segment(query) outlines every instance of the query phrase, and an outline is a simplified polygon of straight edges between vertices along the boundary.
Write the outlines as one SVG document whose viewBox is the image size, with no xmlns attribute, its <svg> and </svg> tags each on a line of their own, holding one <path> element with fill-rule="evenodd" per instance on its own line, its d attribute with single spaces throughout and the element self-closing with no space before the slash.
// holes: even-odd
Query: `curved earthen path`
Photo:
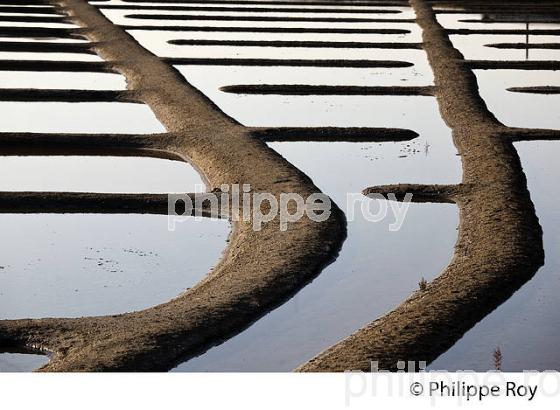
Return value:
<svg viewBox="0 0 560 410">
<path fill-rule="evenodd" d="M 475 76 L 465 63 L 461 54 L 452 46 L 445 29 L 440 26 L 428 2 L 424 0 L 410 0 L 423 32 L 423 44 L 434 73 L 436 93 L 443 119 L 453 131 L 454 142 L 462 158 L 463 180 L 461 184 L 453 186 L 394 185 L 368 188 L 365 193 L 392 192 L 401 197 L 408 192 L 416 194 L 414 199 L 421 202 L 456 202 L 460 211 L 459 234 L 453 259 L 441 275 L 389 313 L 368 325 L 300 367 L 298 371 L 321 371 L 370 370 L 376 361 L 379 369 L 396 370 L 398 360 L 430 362 L 453 345 L 462 335 L 490 312 L 510 297 L 519 287 L 532 278 L 544 260 L 542 232 L 532 204 L 519 158 L 512 142 L 519 139 L 537 139 L 540 135 L 553 134 L 558 138 L 558 132 L 534 130 L 521 130 L 504 127 L 490 112 L 479 95 Z"/>
</svg>

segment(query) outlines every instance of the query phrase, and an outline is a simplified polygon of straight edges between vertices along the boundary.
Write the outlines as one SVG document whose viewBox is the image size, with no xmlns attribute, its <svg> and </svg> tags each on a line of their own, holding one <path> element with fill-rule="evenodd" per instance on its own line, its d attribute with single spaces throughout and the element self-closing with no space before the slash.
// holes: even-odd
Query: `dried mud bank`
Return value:
<svg viewBox="0 0 560 410">
<path fill-rule="evenodd" d="M 499 49 L 544 49 L 542 50 L 551 49 L 560 49 L 560 43 L 528 43 L 530 44 L 522 43 L 497 43 L 495 44 L 487 44 L 486 47 L 498 48 Z"/>
<path fill-rule="evenodd" d="M 404 61 L 390 60 L 349 60 L 295 59 L 236 58 L 193 58 L 170 57 L 162 59 L 166 62 L 173 65 L 199 65 L 254 66 L 264 66 L 283 67 L 287 66 L 294 67 L 314 67 L 373 68 L 403 68 L 413 66 L 413 63 Z"/>
<path fill-rule="evenodd" d="M 428 86 L 339 86 L 317 85 L 295 84 L 242 84 L 225 86 L 220 88 L 221 91 L 230 93 L 241 94 L 278 95 L 374 95 L 427 96 L 433 96 L 435 91 L 434 87 Z"/>
<path fill-rule="evenodd" d="M 504 61 L 474 60 L 470 60 L 465 62 L 470 69 L 482 69 L 484 70 L 499 69 L 534 70 L 560 70 L 560 61 Z"/>
<path fill-rule="evenodd" d="M 27 13 L 48 14 L 52 14 L 61 15 L 51 6 L 2 6 L 1 4 L 15 4 L 15 2 L 6 2 L 0 3 L 0 12 L 3 13 Z"/>
<path fill-rule="evenodd" d="M 351 28 L 333 28 L 293 27 L 251 27 L 219 26 L 174 26 L 142 25 L 119 25 L 124 30 L 139 30 L 162 31 L 199 32 L 232 32 L 255 33 L 287 33 L 342 34 L 409 34 L 410 30 L 402 29 L 378 28 L 367 29 Z"/>
<path fill-rule="evenodd" d="M 14 41 L 15 42 L 5 41 L 0 42 L 0 51 L 25 52 L 59 53 L 77 53 L 96 54 L 92 49 L 93 45 L 85 43 L 50 43 Z"/>
<path fill-rule="evenodd" d="M 429 4 L 423 0 L 410 0 L 423 32 L 423 43 L 434 73 L 437 98 L 443 118 L 453 131 L 453 138 L 463 161 L 463 180 L 461 184 L 448 186 L 412 185 L 382 186 L 368 188 L 364 193 L 395 192 L 402 198 L 406 192 L 415 193 L 413 199 L 422 202 L 455 202 L 460 209 L 460 222 L 458 238 L 453 259 L 445 270 L 423 290 L 417 292 L 395 309 L 366 326 L 297 369 L 299 371 L 320 371 L 371 370 L 372 362 L 377 362 L 379 369 L 396 370 L 398 360 L 430 362 L 448 349 L 469 329 L 512 295 L 518 288 L 531 279 L 544 260 L 542 233 L 528 190 L 518 155 L 512 144 L 517 135 L 524 135 L 526 139 L 537 139 L 546 134 L 559 135 L 555 132 L 544 130 L 525 130 L 506 128 L 487 109 L 477 90 L 476 78 L 465 63 L 461 54 L 453 48 L 445 30 L 439 25 Z"/>
<path fill-rule="evenodd" d="M 250 223 L 234 222 L 228 247 L 222 259 L 210 274 L 193 288 L 169 302 L 149 309 L 120 315 L 74 319 L 56 318 L 33 320 L 0 320 L 0 347 L 25 346 L 53 353 L 50 362 L 39 370 L 46 371 L 67 371 L 168 370 L 180 360 L 240 331 L 305 285 L 325 266 L 338 251 L 345 236 L 345 220 L 342 212 L 335 208 L 330 218 L 323 223 L 315 223 L 304 217 L 285 232 L 280 232 L 278 219 L 265 224 L 261 231 L 255 232 Z M 252 135 L 255 130 L 243 127 L 219 111 L 212 102 L 184 81 L 174 69 L 141 47 L 127 34 L 108 20 L 94 7 L 82 0 L 64 0 L 56 3 L 81 28 L 80 33 L 96 44 L 96 52 L 106 60 L 106 66 L 126 76 L 129 89 L 138 101 L 148 104 L 170 134 L 144 137 L 124 136 L 110 136 L 115 145 L 122 143 L 123 150 L 148 154 L 164 152 L 192 163 L 206 179 L 211 191 L 223 184 L 250 184 L 253 191 L 271 193 L 277 196 L 285 192 L 296 193 L 306 197 L 319 191 L 306 176 Z M 20 200 L 27 196 L 30 207 L 37 200 L 57 204 L 58 211 L 70 211 L 79 207 L 92 211 L 127 209 L 118 203 L 125 197 L 60 193 L 20 193 Z M 77 136 L 24 134 L 26 140 L 55 149 L 61 141 L 69 149 L 82 147 Z M 154 213 L 161 211 L 162 197 L 128 196 L 129 207 L 149 206 Z M 102 140 L 104 136 L 90 136 L 84 144 L 98 145 L 101 151 L 118 148 Z M 7 194 L 0 199 L 6 209 L 12 205 Z M 16 145 L 17 135 L 12 135 L 11 145 Z"/>
<path fill-rule="evenodd" d="M 36 38 L 76 38 L 77 33 L 76 29 L 62 28 L 34 27 L 0 27 L 0 37 L 13 37 Z"/>
<path fill-rule="evenodd" d="M 420 43 L 361 42 L 337 41 L 309 41 L 255 40 L 221 40 L 177 39 L 175 40 L 169 40 L 168 43 L 173 45 L 196 46 L 232 46 L 255 47 L 263 47 L 316 48 L 364 48 L 387 49 L 421 49 L 422 47 Z"/>
<path fill-rule="evenodd" d="M 560 94 L 560 87 L 556 86 L 529 86 L 527 87 L 511 87 L 507 89 L 507 91 L 521 93 L 545 94 Z"/>
<path fill-rule="evenodd" d="M 97 90 L 64 90 L 50 89 L 46 90 L 40 89 L 0 89 L 0 101 L 16 101 L 39 102 L 115 102 L 119 101 L 121 102 L 142 103 L 134 97 L 134 93 L 129 91 Z"/>
</svg>

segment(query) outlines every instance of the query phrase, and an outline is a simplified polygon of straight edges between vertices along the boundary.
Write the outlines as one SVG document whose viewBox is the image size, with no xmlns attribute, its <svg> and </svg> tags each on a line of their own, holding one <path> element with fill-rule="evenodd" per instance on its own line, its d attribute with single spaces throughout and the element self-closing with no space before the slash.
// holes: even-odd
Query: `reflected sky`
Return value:
<svg viewBox="0 0 560 410">
<path fill-rule="evenodd" d="M 82 53 L 65 53 L 43 52 L 0 52 L 0 60 L 42 60 L 65 61 L 104 61 L 100 57 L 94 54 Z"/>
<path fill-rule="evenodd" d="M 414 96 L 294 96 L 272 95 L 242 95 L 222 92 L 213 88 L 203 90 L 225 113 L 233 117 L 245 125 L 250 126 L 327 127 L 373 127 L 410 128 L 414 130 L 419 127 L 427 129 L 433 121 L 440 117 L 434 97 Z"/>
<path fill-rule="evenodd" d="M 201 280 L 218 261 L 225 246 L 229 230 L 229 222 L 222 220 L 188 218 L 188 221 L 179 224 L 174 232 L 169 232 L 167 217 L 156 215 L 17 215 L 1 214 L 0 219 L 4 238 L 0 253 L 0 319 L 10 319 L 52 317 L 73 317 L 115 314 L 147 308 L 170 300 Z"/>
<path fill-rule="evenodd" d="M 126 90 L 126 85 L 125 77 L 117 74 L 103 73 L 63 72 L 27 72 L 5 71 L 0 74 L 0 88 L 26 88 L 49 89 L 77 89 L 100 90 Z"/>
<path fill-rule="evenodd" d="M 514 127 L 545 128 L 560 129 L 560 95 L 548 95 L 512 92 L 506 90 L 511 87 L 536 86 L 548 85 L 553 86 L 560 86 L 560 71 L 536 71 L 513 70 L 475 70 L 480 94 L 490 110 L 501 122 L 508 126 Z"/>
<path fill-rule="evenodd" d="M 451 35 L 450 38 L 454 47 L 458 49 L 466 59 L 476 60 L 560 60 L 560 50 L 548 49 L 528 49 L 528 53 L 526 49 L 505 49 L 490 47 L 486 46 L 490 44 L 503 43 L 519 43 L 523 44 L 530 43 L 555 43 L 559 41 L 558 37 L 554 36 L 529 36 L 529 40 L 525 35 L 479 35 L 472 34 L 468 35 Z M 518 75 L 523 76 L 523 73 L 518 70 Z"/>
<path fill-rule="evenodd" d="M 133 133 L 144 134 L 165 132 L 165 128 L 157 120 L 148 106 L 142 104 L 124 103 L 61 103 L 31 102 L 0 102 L 0 111 L 2 115 L 0 119 L 0 129 L 4 132 L 33 132 L 56 133 Z"/>
<path fill-rule="evenodd" d="M 0 180 L 0 191 L 33 191 L 131 193 L 173 193 L 198 192 L 204 191 L 204 184 L 199 175 L 190 165 L 180 161 L 171 161 L 153 158 L 117 157 L 106 156 L 100 157 L 74 156 L 31 156 L 27 157 L 15 156 L 0 156 L 0 168 L 3 176 Z"/>
<path fill-rule="evenodd" d="M 48 362 L 48 358 L 44 355 L 32 354 L 10 353 L 0 353 L 0 372 L 30 372 L 40 367 Z"/>
</svg>

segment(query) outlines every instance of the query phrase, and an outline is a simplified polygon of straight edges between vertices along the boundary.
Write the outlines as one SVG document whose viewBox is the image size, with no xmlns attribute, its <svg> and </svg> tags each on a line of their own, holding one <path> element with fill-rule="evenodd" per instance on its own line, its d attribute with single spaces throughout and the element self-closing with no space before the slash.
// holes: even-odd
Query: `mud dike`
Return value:
<svg viewBox="0 0 560 410">
<path fill-rule="evenodd" d="M 459 235 L 453 260 L 440 276 L 388 314 L 380 318 L 300 367 L 299 371 L 369 370 L 373 360 L 382 368 L 394 370 L 398 360 L 432 361 L 533 276 L 543 262 L 542 234 L 513 141 L 560 138 L 559 131 L 509 128 L 493 117 L 478 94 L 473 68 L 519 67 L 556 69 L 558 62 L 492 61 L 467 61 L 452 46 L 447 35 L 460 31 L 441 28 L 431 4 L 468 6 L 489 9 L 503 6 L 498 2 L 431 2 L 412 0 L 412 5 L 423 33 L 423 43 L 391 43 L 308 41 L 267 41 L 270 47 L 425 49 L 435 77 L 435 87 L 382 87 L 263 85 L 240 84 L 224 87 L 225 92 L 297 95 L 435 95 L 463 162 L 463 183 L 443 186 L 407 184 L 369 187 L 363 193 L 396 193 L 398 197 L 411 192 L 415 201 L 456 203 L 461 214 Z M 91 5 L 83 0 L 53 1 L 52 17 L 11 18 L 20 22 L 72 22 L 80 29 L 0 27 L 1 37 L 86 38 L 90 43 L 49 43 L 2 41 L 0 49 L 10 51 L 75 52 L 100 55 L 104 62 L 33 61 L 1 60 L 0 71 L 115 72 L 126 76 L 127 91 L 49 90 L 13 89 L 0 91 L 0 101 L 113 101 L 132 102 L 149 106 L 168 133 L 145 135 L 0 133 L 0 148 L 6 155 L 69 154 L 144 156 L 179 159 L 194 165 L 206 180 L 209 196 L 215 195 L 220 185 L 250 184 L 254 192 L 297 193 L 304 197 L 320 191 L 309 178 L 264 144 L 269 141 L 406 141 L 417 135 L 406 129 L 366 128 L 246 128 L 222 112 L 212 101 L 185 81 L 172 64 L 214 65 L 352 67 L 408 67 L 411 62 L 391 60 L 316 60 L 236 58 L 160 58 L 139 45 L 127 29 L 158 30 L 163 27 L 146 25 L 130 26 L 113 24 L 98 8 L 131 10 L 131 18 L 146 19 L 141 10 L 217 11 L 220 4 L 246 6 L 253 2 L 208 2 L 212 7 L 192 7 L 187 0 L 179 6 L 160 0 L 161 5 Z M 261 231 L 254 232 L 251 222 L 233 222 L 229 245 L 218 265 L 197 285 L 167 303 L 140 311 L 118 315 L 69 319 L 59 318 L 0 321 L 0 347 L 27 347 L 52 353 L 50 361 L 41 371 L 165 370 L 241 331 L 302 288 L 335 258 L 345 238 L 345 217 L 337 208 L 327 222 L 316 223 L 304 218 L 282 233 L 277 220 L 266 223 Z M 7 213 L 167 213 L 167 195 L 33 192 L 1 192 L 0 211 Z M 355 13 L 367 13 L 369 6 L 406 6 L 403 1 L 307 2 L 258 2 L 260 10 L 276 11 L 274 5 L 287 5 L 303 14 L 297 21 L 331 22 L 332 18 L 306 17 L 304 13 L 325 14 L 333 4 L 360 6 Z M 407 30 L 386 28 L 350 29 L 239 27 L 192 27 L 165 25 L 167 31 L 283 32 L 400 34 Z M 261 46 L 266 40 L 176 40 L 174 44 Z M 48 2 L 21 0 L 22 12 L 30 12 L 28 5 L 41 10 Z M 372 19 L 343 17 L 334 21 L 376 23 Z M 279 21 L 280 18 L 248 16 L 243 21 Z M 207 17 L 177 14 L 174 20 L 195 20 Z M 558 7 L 552 1 L 532 8 Z M 391 17 L 388 21 L 409 21 Z"/>
</svg>

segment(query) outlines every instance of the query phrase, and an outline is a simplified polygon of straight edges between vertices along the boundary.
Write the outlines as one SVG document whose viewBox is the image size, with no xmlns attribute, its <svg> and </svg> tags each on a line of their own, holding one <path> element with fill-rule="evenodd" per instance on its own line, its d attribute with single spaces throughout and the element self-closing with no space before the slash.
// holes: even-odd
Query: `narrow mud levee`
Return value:
<svg viewBox="0 0 560 410">
<path fill-rule="evenodd" d="M 278 218 L 265 224 L 260 232 L 253 230 L 252 222 L 234 222 L 229 245 L 221 261 L 203 281 L 170 302 L 145 310 L 121 315 L 73 319 L 55 318 L 35 320 L 0 320 L 0 347 L 23 346 L 54 352 L 50 361 L 41 371 L 108 371 L 113 370 L 146 371 L 169 370 L 180 360 L 240 331 L 305 285 L 336 255 L 345 236 L 345 218 L 336 206 L 328 220 L 318 223 L 304 217 L 289 226 L 287 231 L 281 232 Z M 253 130 L 240 125 L 217 109 L 213 103 L 186 82 L 172 67 L 144 49 L 128 34 L 105 18 L 99 11 L 84 0 L 62 0 L 55 4 L 83 29 L 79 31 L 95 44 L 95 51 L 106 60 L 106 66 L 126 76 L 129 90 L 128 97 L 148 105 L 169 133 L 140 139 L 123 139 L 124 148 L 135 148 L 164 152 L 192 163 L 205 177 L 212 191 L 224 184 L 249 184 L 254 192 L 270 193 L 277 197 L 282 193 L 294 193 L 306 198 L 311 194 L 320 192 L 306 176 L 252 135 Z M 88 209 L 106 206 L 106 200 L 95 195 L 59 195 L 54 200 L 59 202 L 61 212 L 67 207 Z M 51 150 L 68 138 L 26 134 L 24 138 L 38 149 L 44 144 Z M 161 210 L 161 199 L 147 198 L 129 198 L 139 207 L 152 205 Z M 83 142 L 85 148 L 92 143 L 108 148 L 106 144 L 92 137 Z M 49 193 L 36 193 L 34 199 L 48 201 L 53 200 Z M 81 148 L 78 138 L 70 138 L 71 149 Z M 113 141 L 117 147 L 120 139 L 114 137 Z"/>
<path fill-rule="evenodd" d="M 437 98 L 443 118 L 453 131 L 453 138 L 461 156 L 463 167 L 463 182 L 457 186 L 439 187 L 417 185 L 370 187 L 366 192 L 386 192 L 405 191 L 419 194 L 418 201 L 446 202 L 455 201 L 460 209 L 460 225 L 454 257 L 442 274 L 391 312 L 373 322 L 297 369 L 301 371 L 321 371 L 370 370 L 373 362 L 381 369 L 396 370 L 399 360 L 431 362 L 450 347 L 469 329 L 507 299 L 521 286 L 531 278 L 543 263 L 542 231 L 529 195 L 519 158 L 511 142 L 518 130 L 505 127 L 488 111 L 477 90 L 476 78 L 465 64 L 462 55 L 453 48 L 445 30 L 439 25 L 431 8 L 426 0 L 410 0 L 423 32 L 423 43 L 434 73 Z"/>
</svg>

